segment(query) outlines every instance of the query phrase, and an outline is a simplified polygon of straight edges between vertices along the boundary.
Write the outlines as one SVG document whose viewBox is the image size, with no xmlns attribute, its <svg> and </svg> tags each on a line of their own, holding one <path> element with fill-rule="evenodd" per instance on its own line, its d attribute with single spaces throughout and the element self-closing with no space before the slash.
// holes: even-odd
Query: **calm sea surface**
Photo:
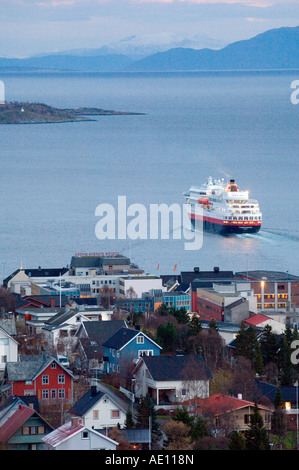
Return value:
<svg viewBox="0 0 299 470">
<path fill-rule="evenodd" d="M 0 192 L 0 278 L 8 275 L 23 263 L 25 268 L 66 266 L 75 252 L 95 252 L 118 251 L 131 257 L 133 261 L 150 273 L 171 273 L 177 263 L 177 270 L 192 270 L 195 265 L 206 271 L 218 265 L 220 269 L 245 270 L 261 269 L 286 271 L 299 275 L 298 255 L 299 245 L 298 215 L 299 211 L 298 156 L 299 140 L 298 126 L 299 106 L 291 104 L 291 81 L 299 79 L 299 72 L 287 73 L 206 73 L 160 74 L 95 74 L 7 75 L 0 77 L 6 85 L 6 101 L 41 102 L 63 108 L 73 108 L 83 106 L 146 113 L 138 116 L 98 116 L 94 122 L 29 125 L 0 125 Z M 151 203 L 184 204 L 183 192 L 193 184 L 202 184 L 209 175 L 218 178 L 234 178 L 241 189 L 249 190 L 252 198 L 258 199 L 263 213 L 263 226 L 259 234 L 224 237 L 205 233 L 202 248 L 196 251 L 186 251 L 183 237 L 179 240 L 113 240 L 99 241 L 95 234 L 96 223 L 95 208 L 102 203 L 110 203 L 117 209 L 117 196 L 127 196 L 127 204 L 139 203 L 148 208 Z"/>
</svg>

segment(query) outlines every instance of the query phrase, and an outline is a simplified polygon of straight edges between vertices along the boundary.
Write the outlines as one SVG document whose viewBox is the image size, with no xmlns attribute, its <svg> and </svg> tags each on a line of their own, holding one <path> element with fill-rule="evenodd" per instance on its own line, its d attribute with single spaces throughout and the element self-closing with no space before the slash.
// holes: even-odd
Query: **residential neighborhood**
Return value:
<svg viewBox="0 0 299 470">
<path fill-rule="evenodd" d="M 217 268 L 201 272 L 199 268 L 167 276 L 148 276 L 120 254 L 96 257 L 77 256 L 72 258 L 70 268 L 40 269 L 18 269 L 4 280 L 0 293 L 0 448 L 4 450 L 200 450 L 210 449 L 247 450 L 255 446 L 260 450 L 298 448 L 298 366 L 293 358 L 298 343 L 299 278 L 290 274 L 264 271 L 262 293 L 259 272 L 235 273 Z M 70 291 L 62 289 L 62 279 L 73 286 Z M 259 436 L 254 434 L 259 426 Z"/>
</svg>

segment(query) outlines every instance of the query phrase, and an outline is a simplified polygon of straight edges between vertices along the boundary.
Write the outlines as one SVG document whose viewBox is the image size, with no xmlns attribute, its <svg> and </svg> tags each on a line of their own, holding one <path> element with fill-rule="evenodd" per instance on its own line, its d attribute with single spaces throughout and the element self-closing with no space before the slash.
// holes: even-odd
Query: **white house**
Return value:
<svg viewBox="0 0 299 470">
<path fill-rule="evenodd" d="M 151 290 L 162 290 L 164 293 L 167 289 L 162 283 L 162 278 L 155 276 L 130 276 L 124 277 L 119 279 L 119 291 L 120 297 L 127 297 L 128 291 L 133 290 L 136 294 L 137 298 L 141 298 L 143 293 L 149 292 Z"/>
<path fill-rule="evenodd" d="M 170 356 L 165 355 L 153 356 L 145 356 L 140 359 L 133 372 L 135 379 L 135 396 L 140 397 L 149 394 L 157 407 L 173 408 L 182 402 L 197 397 L 206 398 L 209 394 L 209 382 L 211 378 L 211 374 L 201 356 L 193 354 L 187 355 L 182 354 Z"/>
<path fill-rule="evenodd" d="M 18 360 L 18 344 L 16 340 L 4 329 L 0 326 L 0 371 L 4 371 L 5 367 L 6 362 L 17 362 Z"/>
<path fill-rule="evenodd" d="M 126 418 L 126 414 L 129 406 L 129 404 L 123 400 L 117 398 L 110 393 L 105 391 L 99 391 L 96 385 L 92 385 L 89 391 L 84 395 L 74 404 L 70 410 L 70 414 L 80 418 L 85 427 L 104 430 L 118 426 L 123 429 Z"/>
<path fill-rule="evenodd" d="M 77 450 L 81 451 L 92 450 L 116 450 L 117 442 L 93 429 L 86 427 L 78 418 L 74 418 L 69 421 L 50 433 L 42 439 L 44 443 L 44 450 Z"/>
</svg>

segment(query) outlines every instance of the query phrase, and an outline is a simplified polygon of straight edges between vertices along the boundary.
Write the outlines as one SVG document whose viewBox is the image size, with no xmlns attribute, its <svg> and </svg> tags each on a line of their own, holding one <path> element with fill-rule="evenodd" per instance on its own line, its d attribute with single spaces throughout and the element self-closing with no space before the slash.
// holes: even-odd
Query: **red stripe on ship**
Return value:
<svg viewBox="0 0 299 470">
<path fill-rule="evenodd" d="M 196 214 L 192 214 L 188 213 L 189 217 L 193 219 L 207 221 L 207 222 L 217 224 L 223 226 L 257 226 L 261 225 L 261 220 L 253 221 L 230 221 L 222 220 L 210 217 L 206 217 L 206 216 L 202 217 Z"/>
</svg>

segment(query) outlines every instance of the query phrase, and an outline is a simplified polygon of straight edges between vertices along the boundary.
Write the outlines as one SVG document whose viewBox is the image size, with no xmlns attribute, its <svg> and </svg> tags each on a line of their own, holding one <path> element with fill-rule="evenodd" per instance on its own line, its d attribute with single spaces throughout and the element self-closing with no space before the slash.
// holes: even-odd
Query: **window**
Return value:
<svg viewBox="0 0 299 470">
<path fill-rule="evenodd" d="M 42 390 L 42 399 L 48 399 L 49 397 L 49 390 Z"/>
<path fill-rule="evenodd" d="M 111 410 L 111 418 L 116 419 L 118 419 L 120 417 L 120 413 L 119 410 Z"/>
<path fill-rule="evenodd" d="M 65 375 L 63 374 L 59 374 L 58 377 L 58 384 L 65 384 Z"/>
<path fill-rule="evenodd" d="M 144 337 L 140 335 L 138 336 L 137 337 L 137 344 L 144 344 Z"/>
<path fill-rule="evenodd" d="M 56 362 L 52 362 L 51 367 L 51 369 L 56 369 Z"/>
<path fill-rule="evenodd" d="M 94 410 L 93 413 L 93 419 L 97 420 L 98 418 L 99 420 L 99 411 L 98 410 Z"/>
<path fill-rule="evenodd" d="M 63 389 L 58 389 L 58 398 L 63 399 L 65 398 L 65 390 Z"/>
<path fill-rule="evenodd" d="M 56 397 L 56 391 L 57 390 L 53 389 L 51 391 L 51 399 L 55 399 Z"/>
<path fill-rule="evenodd" d="M 42 378 L 42 383 L 43 385 L 48 384 L 49 384 L 49 376 L 47 375 L 43 375 Z"/>
<path fill-rule="evenodd" d="M 82 434 L 82 439 L 89 439 L 89 432 L 87 431 L 83 431 Z"/>
</svg>

